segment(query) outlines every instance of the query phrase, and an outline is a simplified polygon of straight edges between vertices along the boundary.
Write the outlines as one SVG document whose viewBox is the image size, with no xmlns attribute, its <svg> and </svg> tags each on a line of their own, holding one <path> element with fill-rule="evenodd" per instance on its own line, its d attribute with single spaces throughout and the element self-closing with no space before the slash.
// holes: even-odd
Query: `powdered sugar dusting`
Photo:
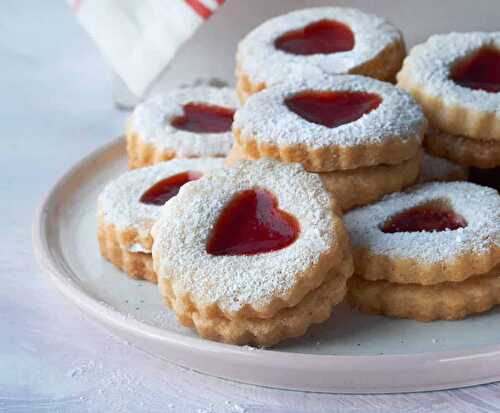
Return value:
<svg viewBox="0 0 500 413">
<path fill-rule="evenodd" d="M 337 145 L 348 147 L 371 144 L 380 144 L 395 138 L 404 141 L 416 140 L 420 143 L 427 126 L 427 121 L 421 109 L 412 96 L 391 84 L 366 77 L 353 75 L 343 76 L 323 76 L 286 82 L 269 88 L 257 94 L 250 96 L 245 105 L 236 112 L 233 127 L 241 130 L 241 139 L 254 137 L 259 140 L 280 145 L 306 144 L 311 147 L 317 148 Z M 333 128 L 328 127 L 310 122 L 288 109 L 284 102 L 288 98 L 304 91 L 349 91 L 373 93 L 377 94 L 383 99 L 378 107 L 355 121 Z"/>
<path fill-rule="evenodd" d="M 440 181 L 449 180 L 449 177 L 455 176 L 466 175 L 467 171 L 467 168 L 443 158 L 436 157 L 424 152 L 419 179 L 418 183 L 424 183 L 434 181 Z"/>
<path fill-rule="evenodd" d="M 177 174 L 188 171 L 207 172 L 217 168 L 222 168 L 224 164 L 223 159 L 209 158 L 199 158 L 195 159 L 177 159 L 160 163 L 153 166 L 129 171 L 109 183 L 100 194 L 98 200 L 98 211 L 103 214 L 106 222 L 114 225 L 121 230 L 129 228 L 134 229 L 143 236 L 148 236 L 152 225 L 160 216 L 161 206 L 145 204 L 139 201 L 142 194 L 158 181 Z M 146 250 L 139 244 L 134 244 L 130 246 L 130 252 L 151 252 Z"/>
<path fill-rule="evenodd" d="M 175 150 L 177 157 L 200 157 L 225 156 L 231 148 L 233 139 L 231 132 L 219 133 L 195 133 L 175 128 L 170 123 L 173 118 L 183 115 L 183 105 L 189 103 L 204 103 L 233 109 L 237 109 L 239 105 L 234 89 L 224 87 L 197 86 L 199 87 L 185 87 L 177 89 L 165 95 L 157 95 L 137 106 L 131 118 L 131 128 L 140 135 L 143 141 L 154 145 L 163 150 Z"/>
<path fill-rule="evenodd" d="M 243 72 L 248 75 L 253 83 L 265 82 L 268 86 L 290 78 L 290 76 L 311 77 L 327 74 L 344 74 L 373 59 L 391 44 L 402 41 L 402 36 L 398 29 L 387 21 L 374 15 L 367 14 L 353 8 L 327 7 L 300 10 L 268 20 L 249 33 L 239 44 L 237 54 L 238 65 Z M 355 47 L 350 51 L 328 54 L 320 54 L 304 56 L 287 53 L 274 47 L 274 41 L 283 34 L 290 31 L 300 29 L 309 24 L 322 19 L 336 20 L 343 23 L 350 27 L 355 37 Z"/>
<path fill-rule="evenodd" d="M 345 216 L 345 223 L 349 232 L 354 247 L 364 247 L 369 249 L 372 254 L 414 259 L 429 263 L 434 263 L 469 253 L 483 254 L 491 249 L 500 247 L 500 196 L 494 189 L 483 187 L 467 182 L 457 182 L 443 183 L 439 182 L 417 186 L 412 192 L 392 194 L 378 203 L 352 211 Z M 379 226 L 396 214 L 419 205 L 439 199 L 448 201 L 452 210 L 464 217 L 468 224 L 465 228 L 437 232 L 415 232 L 385 233 L 380 230 Z"/>
<path fill-rule="evenodd" d="M 458 85 L 449 78 L 450 72 L 456 63 L 469 56 L 480 49 L 490 47 L 500 49 L 500 32 L 487 33 L 479 32 L 472 32 L 468 33 L 454 33 L 431 36 L 425 43 L 415 46 L 405 60 L 402 70 L 398 76 L 399 80 L 402 76 L 424 89 L 427 95 L 441 98 L 447 105 L 457 105 L 481 112 L 491 112 L 500 115 L 500 93 L 491 93 L 481 90 L 474 90 Z"/>
<path fill-rule="evenodd" d="M 179 194 L 162 208 L 162 215 L 153 228 L 153 255 L 158 275 L 169 279 L 174 291 L 192 294 L 200 306 L 216 302 L 223 311 L 236 312 L 248 303 L 256 307 L 267 305 L 276 297 L 285 296 L 294 286 L 300 273 L 319 262 L 321 254 L 328 252 L 335 242 L 334 221 L 330 197 L 317 174 L 306 173 L 299 164 L 283 164 L 274 161 L 262 160 L 258 161 L 240 161 L 231 168 L 214 171 L 201 179 L 181 188 Z M 277 251 L 249 256 L 217 256 L 206 253 L 206 242 L 223 209 L 236 193 L 253 188 L 267 189 L 277 197 L 279 208 L 295 216 L 300 224 L 300 234 L 297 240 L 289 246 Z"/>
</svg>

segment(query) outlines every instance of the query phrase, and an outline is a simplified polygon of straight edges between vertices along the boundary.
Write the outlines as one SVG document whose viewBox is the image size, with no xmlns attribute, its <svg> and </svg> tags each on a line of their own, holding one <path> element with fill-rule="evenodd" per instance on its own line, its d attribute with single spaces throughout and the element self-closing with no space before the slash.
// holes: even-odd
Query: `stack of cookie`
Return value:
<svg viewBox="0 0 500 413">
<path fill-rule="evenodd" d="M 496 190 L 465 182 L 429 183 L 402 194 L 395 194 L 378 203 L 352 211 L 345 216 L 345 222 L 352 240 L 355 265 L 355 276 L 351 279 L 349 289 L 349 301 L 362 312 L 427 321 L 441 319 L 452 320 L 487 311 L 500 302 L 500 196 Z"/>
<path fill-rule="evenodd" d="M 303 335 L 311 324 L 322 322 L 330 317 L 334 306 L 343 300 L 347 291 L 347 281 L 353 272 L 351 249 L 348 235 L 341 218 L 339 207 L 318 176 L 308 173 L 298 164 L 287 165 L 269 160 L 252 162 L 242 161 L 235 168 L 223 169 L 223 159 L 177 159 L 130 171 L 109 183 L 100 194 L 98 201 L 98 237 L 101 254 L 116 266 L 134 278 L 158 283 L 160 291 L 183 325 L 195 328 L 202 337 L 234 344 L 272 345 L 286 338 Z"/>
<path fill-rule="evenodd" d="M 412 51 L 398 77 L 400 89 L 392 84 L 405 56 L 402 34 L 386 20 L 351 9 L 325 8 L 298 11 L 266 21 L 241 40 L 237 54 L 237 90 L 207 86 L 181 88 L 145 101 L 136 108 L 127 125 L 126 138 L 130 171 L 106 185 L 98 200 L 98 235 L 101 254 L 132 277 L 157 282 L 161 295 L 183 325 L 194 328 L 201 337 L 229 343 L 269 346 L 289 337 L 302 336 L 310 325 L 325 321 L 347 293 L 352 304 L 361 311 L 420 320 L 454 319 L 481 312 L 500 302 L 500 197 L 496 191 L 468 183 L 429 183 L 400 192 L 416 182 L 466 180 L 468 166 L 492 168 L 500 165 L 500 127 L 498 121 L 498 33 L 436 36 Z M 429 154 L 421 155 L 424 133 Z M 345 215 L 346 230 L 341 213 L 361 206 Z M 433 126 L 428 133 L 425 113 Z"/>
<path fill-rule="evenodd" d="M 500 303 L 500 198 L 495 190 L 464 182 L 427 184 L 403 194 L 395 194 L 378 203 L 350 212 L 345 218 L 353 244 L 355 263 L 355 274 L 350 283 L 349 300 L 357 308 L 364 312 L 425 321 L 440 319 L 459 319 L 471 314 L 481 313 Z M 421 183 L 436 178 L 433 169 L 439 169 L 438 175 L 443 176 L 446 169 L 456 179 L 465 179 L 466 167 L 493 168 L 500 166 L 500 124 L 498 113 L 500 102 L 500 33 L 454 33 L 446 35 L 432 36 L 428 41 L 414 48 L 404 62 L 403 68 L 397 77 L 399 86 L 410 92 L 421 105 L 431 125 L 425 139 L 425 146 L 430 153 L 437 157 L 426 157 L 426 171 L 420 176 Z"/>
<path fill-rule="evenodd" d="M 100 194 L 98 200 L 98 237 L 101 255 L 107 259 L 120 269 L 134 278 L 157 282 L 157 277 L 153 267 L 151 252 L 153 241 L 150 232 L 153 225 L 159 218 L 162 206 L 177 194 L 182 186 L 187 183 L 200 178 L 211 170 L 223 167 L 223 159 L 207 158 L 205 159 L 177 159 L 166 162 L 161 162 L 153 166 L 142 168 L 127 172 L 109 183 Z"/>
<path fill-rule="evenodd" d="M 360 74 L 383 80 L 394 80 L 405 55 L 404 41 L 399 30 L 383 19 L 353 9 L 332 7 L 301 10 L 271 19 L 250 32 L 239 44 L 236 58 L 237 92 L 244 105 L 236 114 L 233 129 L 235 142 L 227 163 L 242 159 L 258 159 L 266 157 L 285 162 L 299 162 L 310 172 L 319 173 L 326 186 L 338 200 L 343 211 L 378 200 L 387 194 L 401 190 L 416 182 L 420 167 L 420 144 L 426 128 L 426 121 L 418 106 L 409 96 L 387 83 L 360 76 L 334 76 L 338 74 Z"/>
<path fill-rule="evenodd" d="M 411 93 L 421 105 L 430 123 L 430 127 L 425 140 L 425 144 L 429 152 L 439 157 L 446 158 L 461 165 L 487 169 L 500 167 L 500 33 L 452 33 L 444 35 L 431 36 L 428 41 L 415 47 L 406 59 L 402 70 L 398 75 L 398 85 Z"/>
<path fill-rule="evenodd" d="M 426 119 L 418 105 L 410 95 L 391 84 L 366 77 L 353 75 L 337 76 L 320 76 L 309 79 L 297 79 L 269 87 L 263 91 L 249 97 L 244 106 L 236 112 L 233 125 L 234 145 L 228 160 L 270 158 L 285 162 L 299 162 L 309 171 L 319 174 L 328 189 L 338 201 L 343 211 L 379 200 L 385 195 L 402 189 L 415 183 L 419 174 L 421 159 L 421 144 L 427 125 Z"/>
<path fill-rule="evenodd" d="M 183 187 L 177 196 L 167 203 L 152 231 L 154 268 L 159 278 L 160 291 L 183 325 L 195 328 L 199 335 L 205 338 L 229 343 L 268 346 L 287 338 L 303 335 L 311 324 L 325 321 L 330 317 L 333 307 L 344 299 L 346 292 L 346 283 L 353 271 L 350 243 L 336 203 L 317 176 L 305 172 L 301 166 L 296 164 L 285 165 L 274 161 L 265 160 L 255 162 L 243 161 L 233 168 L 221 169 L 208 174 L 204 178 Z"/>
<path fill-rule="evenodd" d="M 130 169 L 141 168 L 125 174 L 110 183 L 98 197 L 98 235 L 101 254 L 119 268 L 135 278 L 157 282 L 157 276 L 153 269 L 151 253 L 153 240 L 150 233 L 151 228 L 159 217 L 161 208 L 168 200 L 176 195 L 184 184 L 199 179 L 209 171 L 224 167 L 224 158 L 229 152 L 233 142 L 231 130 L 234 113 L 239 105 L 235 91 L 227 87 L 216 87 L 209 84 L 182 88 L 158 95 L 138 105 L 127 123 L 126 132 L 128 163 Z"/>
</svg>

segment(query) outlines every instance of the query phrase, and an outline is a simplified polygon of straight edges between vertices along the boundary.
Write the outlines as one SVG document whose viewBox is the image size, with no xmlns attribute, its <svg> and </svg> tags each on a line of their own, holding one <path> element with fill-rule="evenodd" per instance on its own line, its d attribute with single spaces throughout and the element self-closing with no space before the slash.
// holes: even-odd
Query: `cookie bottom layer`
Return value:
<svg viewBox="0 0 500 413">
<path fill-rule="evenodd" d="M 157 284 L 157 277 L 155 271 L 154 273 L 152 258 L 151 254 L 139 252 L 130 252 L 125 246 L 120 243 L 120 236 L 119 232 L 114 225 L 105 223 L 103 219 L 98 219 L 98 238 L 100 251 L 101 255 L 119 269 L 127 274 L 132 278 L 140 280 L 146 280 Z"/>
<path fill-rule="evenodd" d="M 326 321 L 331 315 L 334 306 L 341 302 L 344 298 L 347 290 L 348 273 L 330 273 L 328 279 L 316 289 L 310 292 L 295 306 L 282 309 L 271 318 L 262 319 L 256 318 L 213 318 L 209 319 L 205 318 L 185 305 L 170 294 L 164 294 L 166 304 L 174 310 L 180 323 L 187 327 L 194 328 L 201 337 L 215 341 L 240 345 L 271 346 L 288 338 L 302 336 L 311 325 Z"/>
<path fill-rule="evenodd" d="M 319 173 L 322 178 L 327 190 L 331 192 L 339 204 L 343 212 L 378 201 L 386 195 L 394 192 L 398 192 L 415 183 L 419 175 L 421 162 L 421 152 L 416 157 L 397 165 L 384 165 L 347 170 Z M 251 156 L 245 153 L 239 146 L 235 145 L 226 159 L 226 163 L 230 165 L 240 159 L 248 159 L 252 160 Z"/>
<path fill-rule="evenodd" d="M 462 319 L 470 315 L 486 312 L 496 305 L 500 304 L 500 265 L 485 274 L 475 276 L 460 282 L 446 282 L 429 286 L 413 284 L 399 284 L 386 281 L 369 281 L 357 276 L 352 277 L 349 281 L 348 300 L 352 306 L 365 313 L 389 316 L 390 317 L 414 319 L 420 321 L 447 320 L 455 320 Z"/>
<path fill-rule="evenodd" d="M 436 155 L 436 156 L 446 158 L 464 166 L 472 166 L 480 168 L 494 168 L 500 166 L 500 141 L 471 139 L 463 136 L 453 135 L 436 130 L 429 130 L 425 138 L 425 145 L 429 153 Z"/>
</svg>

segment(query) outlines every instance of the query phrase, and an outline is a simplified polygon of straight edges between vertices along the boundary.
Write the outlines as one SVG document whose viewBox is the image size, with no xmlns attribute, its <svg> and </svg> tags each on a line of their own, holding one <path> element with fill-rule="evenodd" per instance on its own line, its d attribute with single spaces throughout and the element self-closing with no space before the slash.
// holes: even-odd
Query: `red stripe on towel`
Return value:
<svg viewBox="0 0 500 413">
<path fill-rule="evenodd" d="M 185 0 L 185 1 L 193 10 L 195 12 L 201 17 L 204 19 L 208 19 L 212 14 L 212 10 L 207 7 L 199 0 Z"/>
</svg>

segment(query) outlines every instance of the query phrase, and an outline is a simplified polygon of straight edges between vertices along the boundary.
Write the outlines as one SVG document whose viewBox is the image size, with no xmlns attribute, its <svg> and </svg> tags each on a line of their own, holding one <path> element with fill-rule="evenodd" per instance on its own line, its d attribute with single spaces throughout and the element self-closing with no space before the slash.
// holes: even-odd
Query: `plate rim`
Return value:
<svg viewBox="0 0 500 413">
<path fill-rule="evenodd" d="M 36 210 L 32 226 L 32 242 L 35 258 L 42 271 L 64 296 L 75 304 L 83 311 L 115 331 L 121 331 L 140 337 L 157 340 L 161 343 L 180 347 L 184 350 L 206 354 L 217 354 L 219 358 L 230 357 L 238 357 L 247 365 L 261 366 L 288 367 L 292 364 L 302 366 L 303 371 L 328 371 L 332 365 L 344 369 L 348 367 L 363 372 L 369 367 L 369 371 L 383 370 L 385 375 L 392 372 L 386 366 L 396 366 L 398 371 L 424 364 L 428 368 L 444 369 L 448 366 L 459 368 L 476 359 L 484 360 L 484 364 L 498 364 L 498 369 L 493 373 L 486 373 L 469 380 L 444 382 L 434 385 L 399 386 L 395 384 L 390 385 L 387 380 L 382 385 L 364 386 L 348 385 L 338 390 L 330 388 L 326 389 L 289 385 L 283 387 L 218 375 L 194 368 L 205 374 L 213 375 L 240 382 L 296 390 L 336 393 L 355 393 L 360 394 L 395 393 L 450 389 L 500 381 L 500 344 L 479 347 L 475 349 L 385 355 L 334 355 L 295 353 L 266 349 L 250 350 L 246 347 L 214 342 L 197 337 L 186 336 L 176 332 L 164 330 L 132 318 L 125 318 L 124 314 L 89 295 L 87 291 L 72 280 L 68 273 L 69 269 L 63 269 L 55 259 L 49 248 L 50 242 L 45 230 L 50 211 L 50 205 L 64 185 L 72 179 L 76 173 L 99 157 L 114 150 L 124 144 L 122 135 L 93 150 L 64 171 L 50 187 Z M 183 367 L 193 368 L 185 363 L 181 363 Z"/>
</svg>

